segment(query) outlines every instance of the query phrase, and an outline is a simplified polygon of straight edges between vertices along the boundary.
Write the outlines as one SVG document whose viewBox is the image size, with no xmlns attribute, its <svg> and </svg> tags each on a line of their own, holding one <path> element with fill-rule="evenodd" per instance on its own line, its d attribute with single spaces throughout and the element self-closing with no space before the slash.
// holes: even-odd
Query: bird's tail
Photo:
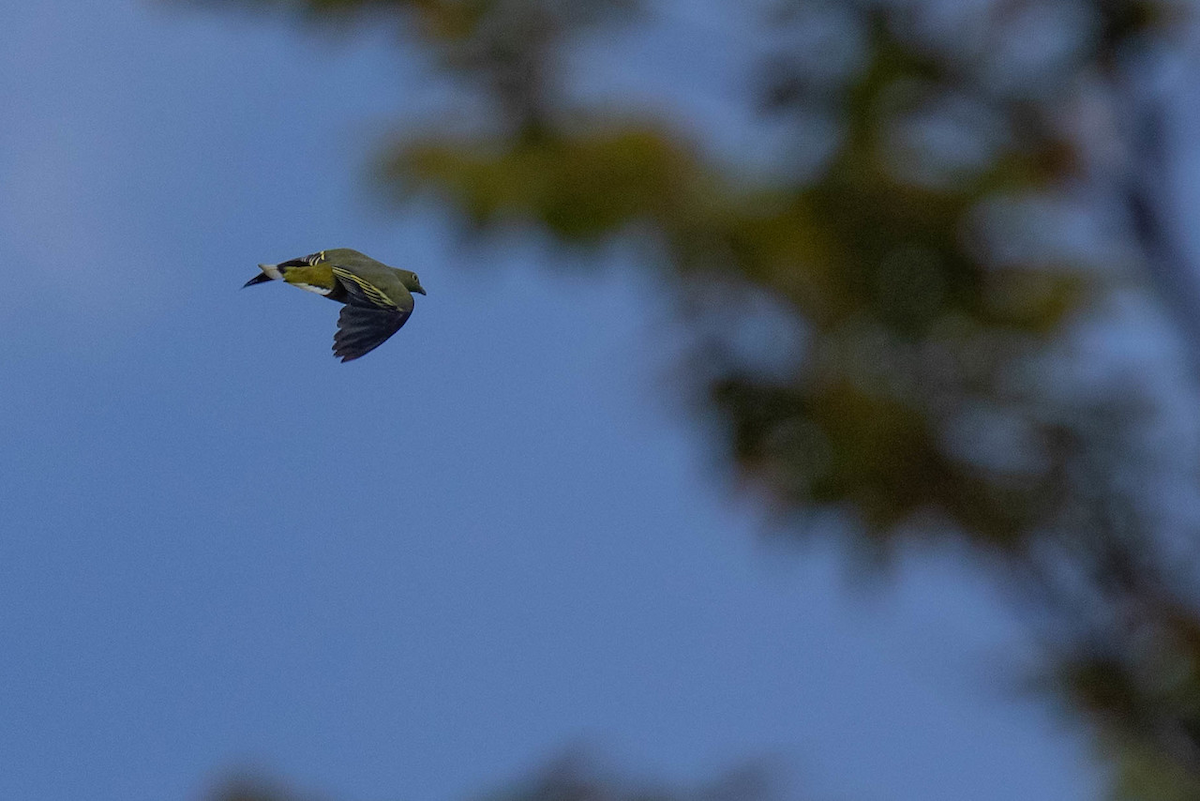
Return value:
<svg viewBox="0 0 1200 801">
<path fill-rule="evenodd" d="M 243 288 L 251 286 L 268 281 L 282 279 L 282 274 L 277 265 L 270 265 L 260 264 L 259 266 L 262 272 L 244 284 Z"/>
</svg>

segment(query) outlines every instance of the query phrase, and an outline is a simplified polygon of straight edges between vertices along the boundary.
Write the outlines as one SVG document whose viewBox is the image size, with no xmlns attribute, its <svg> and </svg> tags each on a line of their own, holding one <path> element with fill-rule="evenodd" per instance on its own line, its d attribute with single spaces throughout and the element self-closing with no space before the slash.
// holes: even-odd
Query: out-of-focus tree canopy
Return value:
<svg viewBox="0 0 1200 801">
<path fill-rule="evenodd" d="M 1173 98 L 1156 80 L 1157 66 L 1178 52 L 1191 5 L 1164 0 L 740 0 L 739 7 L 760 26 L 762 49 L 744 101 L 772 129 L 795 132 L 774 151 L 745 161 L 717 154 L 699 126 L 694 131 L 615 101 L 589 102 L 576 91 L 576 45 L 646 25 L 687 27 L 670 4 L 613 0 L 262 0 L 252 4 L 299 10 L 315 21 L 397 26 L 404 46 L 424 48 L 452 79 L 474 91 L 475 124 L 406 135 L 380 158 L 380 180 L 394 196 L 433 195 L 479 233 L 525 225 L 573 247 L 599 248 L 616 239 L 636 244 L 640 260 L 674 293 L 692 345 L 680 375 L 719 435 L 718 452 L 790 536 L 812 536 L 812 511 L 833 511 L 851 521 L 855 544 L 882 555 L 915 539 L 963 543 L 997 569 L 1046 642 L 1046 685 L 1092 726 L 1115 767 L 1115 793 L 1138 799 L 1200 798 L 1200 585 L 1190 567 L 1191 539 L 1164 522 L 1156 492 L 1169 468 L 1152 436 L 1165 413 L 1161 391 L 1080 348 L 1080 327 L 1103 326 L 1120 298 L 1134 292 L 1158 299 L 1186 341 L 1197 342 L 1195 285 L 1172 239 L 1169 139 L 1164 127 Z"/>
<path fill-rule="evenodd" d="M 757 766 L 732 771 L 700 787 L 683 789 L 654 786 L 602 772 L 576 758 L 567 758 L 552 764 L 534 776 L 512 785 L 479 796 L 473 801 L 769 801 L 777 796 L 771 783 Z M 211 796 L 214 801 L 317 801 L 303 798 L 294 791 L 272 786 L 256 779 L 231 782 Z"/>
</svg>

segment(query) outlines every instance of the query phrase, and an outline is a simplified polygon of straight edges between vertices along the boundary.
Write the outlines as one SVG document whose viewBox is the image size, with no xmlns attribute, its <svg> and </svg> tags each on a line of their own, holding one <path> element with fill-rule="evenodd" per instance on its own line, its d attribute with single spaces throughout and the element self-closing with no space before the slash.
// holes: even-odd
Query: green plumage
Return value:
<svg viewBox="0 0 1200 801">
<path fill-rule="evenodd" d="M 333 348 L 335 355 L 344 362 L 356 359 L 380 345 L 404 325 L 414 308 L 413 292 L 426 294 L 416 274 L 410 271 L 390 267 L 355 250 L 342 248 L 323 251 L 276 264 L 259 264 L 261 274 L 247 282 L 248 286 L 272 280 L 280 280 L 345 304 L 339 318 Z"/>
<path fill-rule="evenodd" d="M 284 273 L 284 282 L 302 287 L 311 286 L 331 290 L 335 289 L 336 283 L 333 273 L 332 264 L 325 263 L 309 266 L 302 266 L 289 269 Z"/>
</svg>

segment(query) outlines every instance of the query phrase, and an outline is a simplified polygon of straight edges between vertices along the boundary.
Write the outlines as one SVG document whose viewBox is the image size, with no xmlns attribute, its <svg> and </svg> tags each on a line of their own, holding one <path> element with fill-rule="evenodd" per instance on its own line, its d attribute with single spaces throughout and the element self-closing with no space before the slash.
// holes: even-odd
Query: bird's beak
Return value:
<svg viewBox="0 0 1200 801">
<path fill-rule="evenodd" d="M 426 296 L 426 292 L 423 287 L 419 286 L 413 290 L 413 291 Z"/>
</svg>

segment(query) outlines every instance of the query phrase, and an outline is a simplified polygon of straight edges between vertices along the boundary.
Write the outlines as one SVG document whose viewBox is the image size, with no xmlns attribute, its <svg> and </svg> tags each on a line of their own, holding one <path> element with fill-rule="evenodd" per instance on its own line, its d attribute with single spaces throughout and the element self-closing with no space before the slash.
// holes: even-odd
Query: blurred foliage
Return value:
<svg viewBox="0 0 1200 801">
<path fill-rule="evenodd" d="M 751 766 L 731 771 L 700 787 L 689 789 L 676 789 L 649 785 L 602 771 L 578 757 L 567 757 L 554 762 L 533 776 L 507 787 L 476 796 L 472 801 L 767 801 L 778 796 L 774 789 L 774 783 L 761 767 Z M 267 784 L 259 780 L 234 780 L 211 795 L 211 801 L 315 801 L 296 792 Z"/>
<path fill-rule="evenodd" d="M 1153 387 L 1125 374 L 1098 386 L 1080 378 L 1079 326 L 1103 319 L 1119 290 L 1182 268 L 1162 262 L 1171 252 L 1161 176 L 1142 174 L 1147 163 L 1163 163 L 1161 132 L 1136 117 L 1145 109 L 1147 64 L 1179 47 L 1190 3 L 1161 0 L 746 0 L 738 6 L 761 26 L 761 53 L 744 105 L 766 126 L 796 131 L 770 158 L 770 170 L 726 155 L 701 126 L 689 130 L 616 102 L 577 98 L 573 80 L 590 67 L 572 54 L 597 39 L 619 50 L 622 31 L 653 24 L 666 38 L 694 23 L 670 16 L 686 4 L 566 0 L 258 0 L 259 4 L 301 9 L 318 20 L 392 24 L 486 101 L 474 128 L 407 135 L 381 158 L 380 178 L 399 197 L 433 194 L 478 233 L 530 226 L 574 247 L 599 247 L 616 239 L 637 243 L 642 260 L 676 296 L 693 347 L 680 374 L 721 435 L 720 453 L 790 535 L 808 536 L 812 510 L 832 510 L 855 522 L 856 544 L 883 555 L 913 539 L 963 543 L 998 569 L 1046 642 L 1046 685 L 1094 728 L 1115 769 L 1114 794 L 1129 799 L 1200 798 L 1200 586 L 1153 506 L 1163 469 L 1147 438 L 1163 413 Z M 625 798 L 547 789 L 522 798 Z M 826 123 L 818 144 L 803 135 L 815 121 Z"/>
</svg>

